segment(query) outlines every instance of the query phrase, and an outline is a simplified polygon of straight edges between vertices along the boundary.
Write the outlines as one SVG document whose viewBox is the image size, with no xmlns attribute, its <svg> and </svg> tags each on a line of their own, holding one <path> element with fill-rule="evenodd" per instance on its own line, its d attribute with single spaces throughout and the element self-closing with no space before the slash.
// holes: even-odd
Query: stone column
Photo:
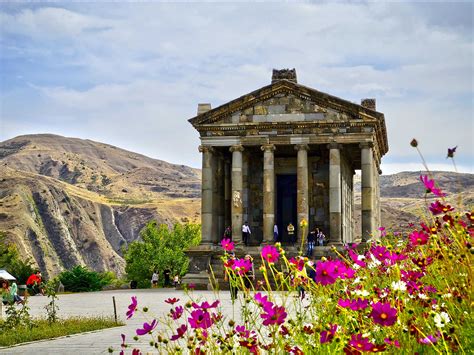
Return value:
<svg viewBox="0 0 474 355">
<path fill-rule="evenodd" d="M 213 172 L 213 148 L 209 146 L 200 145 L 199 150 L 202 154 L 202 187 L 201 210 L 201 219 L 202 239 L 201 244 L 204 245 L 212 244 L 213 240 L 214 219 L 213 216 L 213 185 L 214 181 Z"/>
<path fill-rule="evenodd" d="M 226 160 L 224 164 L 224 198 L 225 202 L 224 213 L 224 219 L 225 229 L 227 226 L 231 226 L 231 179 L 230 162 Z"/>
<path fill-rule="evenodd" d="M 308 196 L 309 192 L 308 179 L 308 152 L 309 148 L 307 144 L 299 144 L 294 147 L 297 151 L 297 213 L 298 219 L 295 226 L 298 231 L 298 243 L 300 243 L 303 237 L 302 233 L 302 229 L 300 228 L 300 224 L 303 219 L 307 221 L 309 226 Z"/>
<path fill-rule="evenodd" d="M 341 177 L 341 163 L 340 144 L 333 143 L 328 145 L 329 151 L 329 205 L 330 221 L 329 244 L 342 244 L 342 200 Z"/>
<path fill-rule="evenodd" d="M 361 199 L 362 221 L 362 241 L 367 241 L 374 231 L 374 207 L 373 164 L 373 153 L 372 151 L 373 143 L 360 143 L 361 153 Z"/>
<path fill-rule="evenodd" d="M 224 169 L 224 162 L 222 156 L 215 156 L 214 191 L 214 201 L 215 206 L 214 211 L 214 215 L 215 219 L 214 224 L 214 243 L 218 244 L 223 234 L 224 230 L 224 189 L 223 185 Z"/>
<path fill-rule="evenodd" d="M 242 244 L 243 207 L 242 200 L 243 179 L 242 172 L 242 153 L 244 149 L 241 145 L 235 145 L 229 148 L 232 153 L 232 200 L 231 202 L 232 206 L 231 210 L 232 230 L 232 236 L 233 240 L 238 244 Z"/>
<path fill-rule="evenodd" d="M 273 243 L 273 229 L 275 221 L 275 212 L 274 189 L 275 182 L 274 159 L 274 154 L 275 146 L 272 144 L 264 144 L 261 148 L 264 153 L 263 164 L 263 244 L 269 244 Z"/>
</svg>

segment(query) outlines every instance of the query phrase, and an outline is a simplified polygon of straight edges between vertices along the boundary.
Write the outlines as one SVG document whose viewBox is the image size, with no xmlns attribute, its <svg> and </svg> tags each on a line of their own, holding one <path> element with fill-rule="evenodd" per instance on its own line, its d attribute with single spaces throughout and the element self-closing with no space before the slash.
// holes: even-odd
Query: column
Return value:
<svg viewBox="0 0 474 355">
<path fill-rule="evenodd" d="M 299 144 L 294 147 L 297 151 L 297 213 L 298 219 L 296 227 L 298 231 L 298 243 L 303 239 L 302 230 L 299 226 L 302 220 L 306 220 L 309 226 L 308 199 L 308 194 L 309 190 L 308 183 L 308 152 L 309 148 L 307 144 Z"/>
<path fill-rule="evenodd" d="M 374 231 L 374 219 L 373 210 L 374 206 L 373 169 L 373 153 L 372 151 L 373 143 L 360 143 L 361 153 L 361 199 L 362 221 L 362 241 L 367 241 L 371 236 Z"/>
<path fill-rule="evenodd" d="M 274 160 L 274 154 L 275 146 L 272 144 L 264 144 L 261 148 L 264 153 L 263 164 L 263 244 L 271 244 L 273 241 L 273 229 L 275 221 L 275 212 L 274 189 L 275 183 Z"/>
<path fill-rule="evenodd" d="M 329 244 L 342 244 L 342 201 L 341 178 L 341 163 L 340 144 L 333 143 L 328 145 L 329 151 L 329 207 L 330 221 Z"/>
<path fill-rule="evenodd" d="M 213 183 L 214 181 L 212 165 L 213 157 L 213 148 L 209 146 L 199 146 L 199 150 L 202 154 L 202 182 L 201 213 L 202 245 L 212 244 L 213 238 Z"/>
<path fill-rule="evenodd" d="M 224 168 L 224 198 L 225 202 L 224 213 L 224 219 L 225 229 L 227 226 L 231 226 L 231 179 L 230 162 L 226 160 L 225 159 Z"/>
<path fill-rule="evenodd" d="M 214 243 L 218 244 L 223 234 L 225 228 L 224 225 L 224 189 L 223 185 L 224 169 L 224 162 L 222 156 L 215 156 L 214 193 L 214 212 L 215 219 L 214 224 Z"/>
<path fill-rule="evenodd" d="M 231 185 L 232 185 L 231 210 L 232 232 L 232 236 L 233 240 L 238 244 L 242 244 L 243 207 L 242 202 L 242 190 L 243 186 L 242 165 L 242 153 L 244 149 L 241 145 L 235 145 L 229 148 L 232 153 L 232 180 Z"/>
</svg>

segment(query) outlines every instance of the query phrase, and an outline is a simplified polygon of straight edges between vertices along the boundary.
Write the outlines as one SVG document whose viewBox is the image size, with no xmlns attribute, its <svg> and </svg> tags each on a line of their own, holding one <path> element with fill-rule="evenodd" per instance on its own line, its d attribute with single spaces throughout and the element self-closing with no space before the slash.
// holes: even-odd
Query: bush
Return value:
<svg viewBox="0 0 474 355">
<path fill-rule="evenodd" d="M 25 284 L 28 277 L 36 271 L 30 259 L 28 258 L 21 257 L 16 246 L 14 244 L 7 241 L 6 235 L 4 232 L 0 232 L 0 269 L 5 269 L 11 274 L 16 277 L 18 284 Z"/>
<path fill-rule="evenodd" d="M 80 292 L 97 291 L 101 290 L 103 286 L 110 284 L 111 280 L 110 273 L 100 273 L 93 271 L 89 270 L 82 266 L 77 266 L 70 270 L 64 271 L 57 276 L 57 277 L 61 282 L 64 285 L 65 291 L 74 292 Z"/>
</svg>

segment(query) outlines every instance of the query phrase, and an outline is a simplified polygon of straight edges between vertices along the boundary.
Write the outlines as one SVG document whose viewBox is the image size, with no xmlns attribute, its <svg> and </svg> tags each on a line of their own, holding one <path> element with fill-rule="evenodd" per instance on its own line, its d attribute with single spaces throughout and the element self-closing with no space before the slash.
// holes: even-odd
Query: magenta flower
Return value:
<svg viewBox="0 0 474 355">
<path fill-rule="evenodd" d="M 411 245 L 413 246 L 420 245 L 424 245 L 428 243 L 429 235 L 423 232 L 424 231 L 417 232 L 419 231 L 413 231 L 409 236 L 409 240 Z"/>
<path fill-rule="evenodd" d="M 279 253 L 278 249 L 274 246 L 270 245 L 268 245 L 264 247 L 261 252 L 261 257 L 262 255 L 263 259 L 270 263 L 275 263 L 279 258 Z"/>
<path fill-rule="evenodd" d="M 269 301 L 267 296 L 264 296 L 260 293 L 256 293 L 254 296 L 254 298 L 258 305 L 264 308 L 265 309 L 269 307 L 270 309 L 273 305 L 273 303 Z"/>
<path fill-rule="evenodd" d="M 361 267 L 361 268 L 365 268 L 367 265 L 366 263 L 361 260 L 362 255 L 359 255 L 352 250 L 348 250 L 348 254 L 354 263 Z"/>
<path fill-rule="evenodd" d="M 192 328 L 195 329 L 206 329 L 212 326 L 213 322 L 209 313 L 200 309 L 192 311 L 191 313 L 191 317 L 188 318 L 189 323 Z"/>
<path fill-rule="evenodd" d="M 277 324 L 279 325 L 283 323 L 284 323 L 285 320 L 287 316 L 287 314 L 284 307 L 275 305 L 272 307 L 268 306 L 264 309 L 265 313 L 263 313 L 259 316 L 263 319 L 264 319 L 263 324 L 265 326 Z"/>
<path fill-rule="evenodd" d="M 243 338 L 249 338 L 250 336 L 250 331 L 245 328 L 245 326 L 241 326 L 237 325 L 235 329 L 238 334 Z"/>
<path fill-rule="evenodd" d="M 155 319 L 150 323 L 145 322 L 143 325 L 143 328 L 136 329 L 136 334 L 140 336 L 147 334 L 152 332 L 157 325 L 158 324 L 156 319 Z"/>
<path fill-rule="evenodd" d="M 132 355 L 140 355 L 142 354 L 140 350 L 136 348 L 135 347 L 132 351 Z"/>
<path fill-rule="evenodd" d="M 181 299 L 173 298 L 169 298 L 165 300 L 165 302 L 172 305 L 178 302 Z"/>
<path fill-rule="evenodd" d="M 305 265 L 305 261 L 303 257 L 299 257 L 296 259 L 293 257 L 288 260 L 290 264 L 294 265 L 295 267 L 298 271 L 302 271 Z"/>
<path fill-rule="evenodd" d="M 121 334 L 122 341 L 121 345 L 122 351 L 121 349 L 120 355 L 124 355 L 124 348 L 125 350 L 127 346 L 125 342 L 126 337 L 125 334 Z"/>
<path fill-rule="evenodd" d="M 221 242 L 221 244 L 222 248 L 226 251 L 230 251 L 234 250 L 235 247 L 234 242 L 233 242 L 229 239 L 223 239 Z"/>
<path fill-rule="evenodd" d="M 176 308 L 171 310 L 170 313 L 170 317 L 174 320 L 175 320 L 179 319 L 182 315 L 184 311 L 184 308 L 181 306 L 177 306 Z"/>
<path fill-rule="evenodd" d="M 241 275 L 245 275 L 248 271 L 252 269 L 252 263 L 250 260 L 246 259 L 236 259 L 231 267 L 235 272 L 236 274 Z"/>
<path fill-rule="evenodd" d="M 434 215 L 438 215 L 442 213 L 446 213 L 455 210 L 449 205 L 444 205 L 437 200 L 438 201 L 436 201 L 430 205 L 429 209 L 432 213 Z"/>
<path fill-rule="evenodd" d="M 136 296 L 132 296 L 131 299 L 132 303 L 128 306 L 128 310 L 126 313 L 127 319 L 130 319 L 133 315 L 135 312 L 137 308 L 138 303 L 137 302 L 137 298 Z"/>
<path fill-rule="evenodd" d="M 316 264 L 316 270 L 315 281 L 321 284 L 322 285 L 334 284 L 338 276 L 335 269 L 336 265 L 333 261 L 323 261 L 325 262 L 320 262 Z"/>
<path fill-rule="evenodd" d="M 398 340 L 392 340 L 389 338 L 385 338 L 384 341 L 386 344 L 394 346 L 398 348 L 400 348 L 400 344 Z"/>
<path fill-rule="evenodd" d="M 384 303 L 378 302 L 376 303 L 372 303 L 372 311 L 370 315 L 373 319 L 374 323 L 384 326 L 392 326 L 397 320 L 397 309 L 391 307 L 390 303 Z"/>
<path fill-rule="evenodd" d="M 206 310 L 210 309 L 215 308 L 219 305 L 220 301 L 218 300 L 217 300 L 210 304 L 206 301 L 205 301 L 199 305 L 193 302 L 192 305 L 193 308 L 198 309 Z"/>
<path fill-rule="evenodd" d="M 339 260 L 335 260 L 330 262 L 332 262 L 333 263 L 334 267 L 334 274 L 342 279 L 351 278 L 355 275 L 355 270 L 352 269 L 347 266 L 343 261 Z"/>
<path fill-rule="evenodd" d="M 320 334 L 320 343 L 322 344 L 327 343 L 332 341 L 334 337 L 338 327 L 336 324 L 330 324 L 330 326 L 329 330 L 322 331 Z"/>
<path fill-rule="evenodd" d="M 386 259 L 389 259 L 390 257 L 390 251 L 384 246 L 372 246 L 370 249 L 370 251 L 375 258 L 382 262 Z"/>
<path fill-rule="evenodd" d="M 440 197 L 444 197 L 445 195 L 441 190 L 435 187 L 435 183 L 434 180 L 429 180 L 427 175 L 423 176 L 420 176 L 420 180 L 424 185 L 426 189 L 426 193 L 432 193 L 436 196 Z"/>
<path fill-rule="evenodd" d="M 173 341 L 177 340 L 183 337 L 187 330 L 187 326 L 183 324 L 178 328 L 177 329 L 177 334 L 170 337 L 170 340 Z"/>
<path fill-rule="evenodd" d="M 438 333 L 433 335 L 428 335 L 424 338 L 418 339 L 419 343 L 423 344 L 432 345 L 430 344 L 435 344 L 439 339 L 441 334 L 440 334 L 438 330 Z"/>
<path fill-rule="evenodd" d="M 388 234 L 387 233 L 386 228 L 384 227 L 379 227 L 378 230 L 379 230 L 381 235 L 379 236 L 384 237 Z"/>
<path fill-rule="evenodd" d="M 339 299 L 338 304 L 340 306 L 344 308 L 349 308 L 352 310 L 356 311 L 364 309 L 368 307 L 368 300 L 367 300 L 359 298 L 357 300 L 343 299 Z"/>
<path fill-rule="evenodd" d="M 374 348 L 374 344 L 372 344 L 365 336 L 364 338 L 362 334 L 354 334 L 351 336 L 351 340 L 350 340 L 348 345 L 354 349 L 360 352 L 368 351 L 370 352 Z"/>
</svg>

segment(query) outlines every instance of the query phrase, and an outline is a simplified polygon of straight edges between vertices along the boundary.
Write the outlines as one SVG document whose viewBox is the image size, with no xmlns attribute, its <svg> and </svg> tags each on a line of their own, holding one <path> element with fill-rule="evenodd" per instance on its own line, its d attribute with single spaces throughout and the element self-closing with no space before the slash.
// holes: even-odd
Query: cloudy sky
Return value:
<svg viewBox="0 0 474 355">
<path fill-rule="evenodd" d="M 453 170 L 451 161 L 446 160 L 446 148 L 458 145 L 457 164 L 460 171 L 474 173 L 473 62 L 473 5 L 468 3 L 446 4 L 434 3 L 414 4 L 277 4 L 273 3 L 243 4 L 160 4 L 156 3 L 114 4 L 24 4 L 0 3 L 0 10 L 0 101 L 0 142 L 22 134 L 51 133 L 100 141 L 171 162 L 200 167 L 198 134 L 186 120 L 194 116 L 199 102 L 210 102 L 214 107 L 268 84 L 272 68 L 296 68 L 299 83 L 358 103 L 362 97 L 377 98 L 377 109 L 385 114 L 391 151 L 383 158 L 383 173 L 422 169 L 419 157 L 408 144 L 414 136 L 418 139 L 422 151 L 432 169 Z"/>
</svg>

